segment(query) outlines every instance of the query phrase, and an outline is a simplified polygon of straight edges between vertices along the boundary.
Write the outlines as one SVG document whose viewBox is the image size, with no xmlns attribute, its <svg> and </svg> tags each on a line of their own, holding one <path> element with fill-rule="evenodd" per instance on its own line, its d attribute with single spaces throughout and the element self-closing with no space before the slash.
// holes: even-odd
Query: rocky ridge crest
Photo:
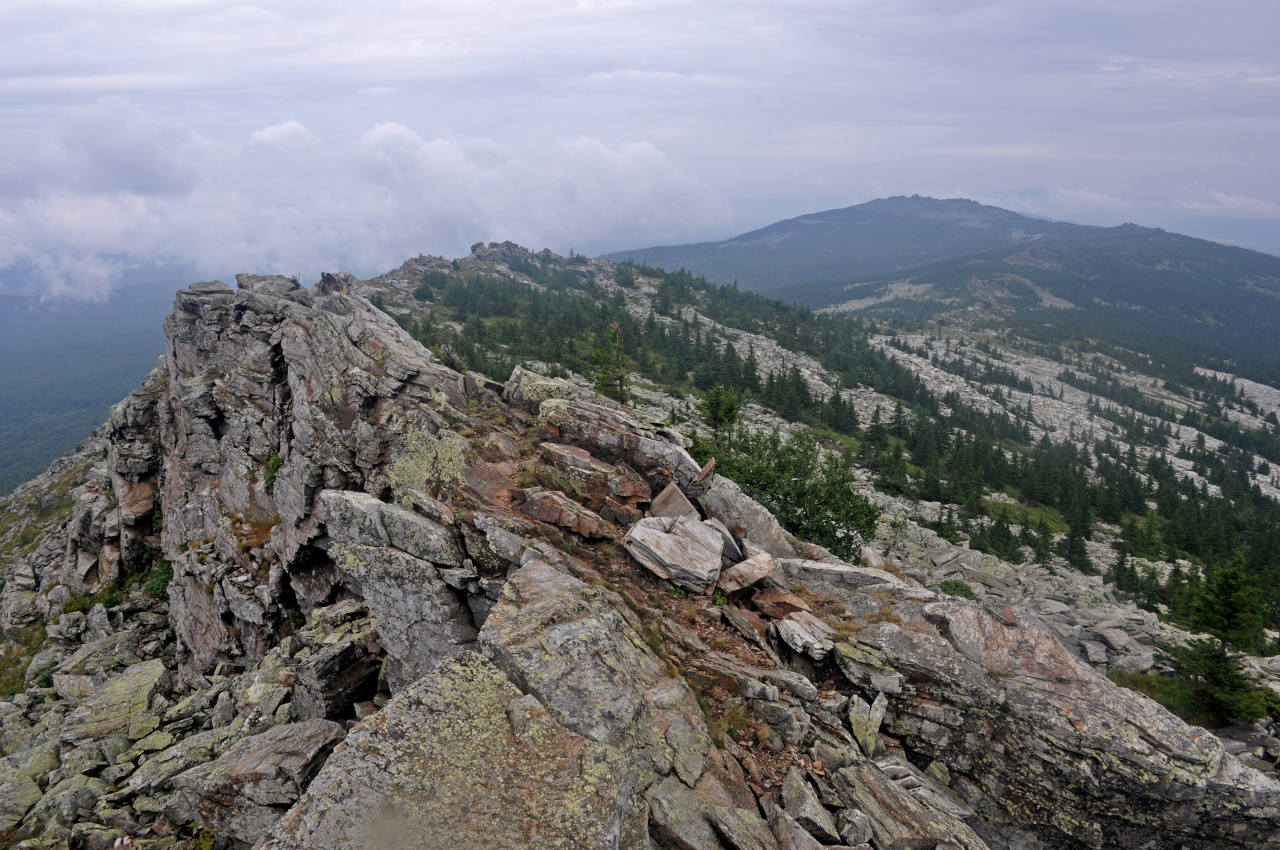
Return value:
<svg viewBox="0 0 1280 850">
<path fill-rule="evenodd" d="M 182 847 L 197 837 L 225 847 L 431 847 L 458 846 L 672 848 L 1202 848 L 1280 846 L 1280 782 L 1242 764 L 1215 738 L 1108 680 L 1063 646 L 1037 613 L 939 596 L 915 580 L 912 553 L 864 550 L 864 564 L 849 564 L 791 535 L 734 484 L 693 462 L 676 436 L 567 383 L 519 369 L 505 385 L 448 367 L 335 275 L 309 293 L 288 278 L 240 276 L 238 288 L 198 283 L 178 293 L 162 361 L 90 442 L 8 500 L 3 542 L 33 535 L 3 562 L 0 626 L 9 640 L 39 651 L 26 670 L 25 691 L 0 704 L 0 827 L 18 847 Z M 163 563 L 172 570 L 165 600 L 112 591 Z"/>
</svg>

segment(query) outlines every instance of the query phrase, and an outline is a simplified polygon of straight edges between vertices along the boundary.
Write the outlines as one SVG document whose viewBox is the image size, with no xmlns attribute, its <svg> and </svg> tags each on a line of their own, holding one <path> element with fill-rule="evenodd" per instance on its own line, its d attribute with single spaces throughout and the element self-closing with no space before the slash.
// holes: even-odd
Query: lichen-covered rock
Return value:
<svg viewBox="0 0 1280 850">
<path fill-rule="evenodd" d="M 399 688 L 429 672 L 440 659 L 474 645 L 477 631 L 470 611 L 461 594 L 447 584 L 434 565 L 397 549 L 348 543 L 333 543 L 330 552 L 340 570 L 352 580 L 352 589 L 362 597 L 376 621 L 379 641 L 388 658 L 387 678 L 393 688 Z"/>
<path fill-rule="evenodd" d="M 818 799 L 817 795 L 801 773 L 799 769 L 793 766 L 784 778 L 781 790 L 782 806 L 791 817 L 812 835 L 824 844 L 834 844 L 841 840 L 831 815 Z"/>
<path fill-rule="evenodd" d="M 28 776 L 7 772 L 0 780 L 0 835 L 18 825 L 26 814 L 41 798 L 43 794 L 39 786 Z"/>
<path fill-rule="evenodd" d="M 511 575 L 479 636 L 480 649 L 526 691 L 537 696 L 560 723 L 587 738 L 617 746 L 639 761 L 643 774 L 676 772 L 686 783 L 693 784 L 701 774 L 711 743 L 693 693 L 684 681 L 673 676 L 652 652 L 627 616 L 621 600 L 603 588 L 590 586 L 543 561 L 532 561 Z"/>
<path fill-rule="evenodd" d="M 161 719 L 151 712 L 151 700 L 168 681 L 168 673 L 162 660 L 154 659 L 133 665 L 118 676 L 110 680 L 68 716 L 62 731 L 62 740 L 74 744 L 120 734 L 131 740 L 141 739 L 159 725 Z"/>
<path fill-rule="evenodd" d="M 415 558 L 448 567 L 461 566 L 464 555 L 456 533 L 434 521 L 397 505 L 385 503 L 365 493 L 347 491 L 325 490 L 318 495 L 327 536 L 336 541 L 372 546 L 391 547 Z"/>
<path fill-rule="evenodd" d="M 258 846 L 278 850 L 397 848 L 452 850 L 463 847 L 499 847 L 514 850 L 549 850 L 553 848 L 620 848 L 621 825 L 633 792 L 616 750 L 565 729 L 482 656 L 467 652 L 440 663 L 436 670 L 394 697 L 381 712 L 359 723 L 329 759 L 304 796 Z"/>
<path fill-rule="evenodd" d="M 297 723 L 280 725 L 260 734 L 241 739 L 214 761 L 192 768 L 171 779 L 177 795 L 168 807 L 178 822 L 194 821 L 205 826 L 221 836 L 249 846 L 256 842 L 298 799 L 333 748 L 346 734 L 342 726 L 329 720 L 316 719 Z"/>
<path fill-rule="evenodd" d="M 898 738 L 923 759 L 944 759 L 951 768 L 952 784 L 967 804 L 995 824 L 1012 817 L 1060 848 L 1174 846 L 1200 849 L 1263 846 L 1280 841 L 1280 781 L 1243 767 L 1212 734 L 1188 726 L 1154 702 L 1109 682 L 1033 622 L 1011 623 L 966 602 L 904 603 L 892 609 L 914 617 L 912 629 L 890 621 L 870 624 L 836 649 L 839 667 L 864 692 L 882 691 L 892 720 L 883 731 Z M 852 804 L 876 820 L 875 812 L 854 800 Z"/>
</svg>

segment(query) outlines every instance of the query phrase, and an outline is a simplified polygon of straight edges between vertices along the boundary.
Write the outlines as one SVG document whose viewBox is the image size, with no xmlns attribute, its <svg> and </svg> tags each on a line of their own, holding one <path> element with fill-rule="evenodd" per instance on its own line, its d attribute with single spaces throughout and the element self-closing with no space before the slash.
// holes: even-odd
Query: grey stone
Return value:
<svg viewBox="0 0 1280 850">
<path fill-rule="evenodd" d="M 791 817 L 819 841 L 825 844 L 834 844 L 841 840 L 834 821 L 798 768 L 793 765 L 784 778 L 781 789 L 782 806 Z"/>
<path fill-rule="evenodd" d="M 776 557 L 795 557 L 795 551 L 788 541 L 786 533 L 774 517 L 756 501 L 744 493 L 736 483 L 717 474 L 712 477 L 710 486 L 699 497 L 699 502 L 707 516 L 716 518 L 724 524 L 735 538 L 749 541 Z"/>
<path fill-rule="evenodd" d="M 183 815 L 178 821 L 193 820 L 218 834 L 250 845 L 254 843 L 297 801 L 336 743 L 345 736 L 342 725 L 326 720 L 316 719 L 275 727 L 260 734 L 241 739 L 215 760 L 192 768 L 174 777 L 171 782 L 178 795 L 169 807 L 170 811 Z"/>
<path fill-rule="evenodd" d="M 675 519 L 684 516 L 689 516 L 695 519 L 700 518 L 697 509 L 688 499 L 680 488 L 674 482 L 666 486 L 652 501 L 648 511 L 651 516 Z"/>
<path fill-rule="evenodd" d="M 676 519 L 662 518 L 646 518 L 639 521 L 627 534 L 624 542 L 627 549 L 640 563 L 656 575 L 695 592 L 703 592 L 714 584 L 720 573 L 723 542 L 720 533 L 687 516 Z"/>
<path fill-rule="evenodd" d="M 372 546 L 390 546 L 416 558 L 449 567 L 462 567 L 463 557 L 461 545 L 452 530 L 432 520 L 396 505 L 384 503 L 365 493 L 346 491 L 324 490 L 319 495 L 327 532 L 335 541 Z"/>
<path fill-rule="evenodd" d="M 551 847 L 618 847 L 623 817 L 632 799 L 616 750 L 565 730 L 546 713 L 524 720 L 522 736 L 514 732 L 506 709 L 525 696 L 490 663 L 472 652 L 443 661 L 433 672 L 396 695 L 380 712 L 357 725 L 311 783 L 306 796 L 272 827 L 264 847 L 287 849 L 397 847 L 450 850 L 460 847 L 546 848 Z"/>
</svg>

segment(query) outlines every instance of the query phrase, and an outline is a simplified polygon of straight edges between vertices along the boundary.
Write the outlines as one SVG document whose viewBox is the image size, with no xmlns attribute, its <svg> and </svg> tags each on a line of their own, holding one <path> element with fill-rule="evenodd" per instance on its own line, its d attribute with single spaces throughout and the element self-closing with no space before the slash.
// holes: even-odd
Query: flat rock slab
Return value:
<svg viewBox="0 0 1280 850">
<path fill-rule="evenodd" d="M 160 718 L 148 712 L 151 698 L 168 680 L 168 673 L 162 661 L 154 659 L 130 666 L 122 673 L 110 680 L 69 715 L 63 729 L 62 740 L 74 744 L 115 735 L 125 735 L 131 740 L 140 740 L 159 726 Z"/>
<path fill-rule="evenodd" d="M 781 618 L 794 611 L 810 611 L 810 606 L 802 598 L 780 588 L 774 587 L 766 587 L 755 591 L 752 595 L 752 601 L 763 615 L 773 618 Z"/>
<path fill-rule="evenodd" d="M 808 611 L 794 611 L 774 623 L 779 635 L 785 643 L 798 653 L 807 654 L 816 661 L 820 661 L 828 655 L 834 647 L 835 629 Z"/>
<path fill-rule="evenodd" d="M 649 513 L 656 517 L 678 518 L 684 516 L 690 516 L 697 519 L 699 515 L 697 510 L 676 484 L 670 483 L 654 498 L 649 507 Z"/>
<path fill-rule="evenodd" d="M 832 816 L 822 804 L 817 795 L 798 768 L 793 765 L 788 771 L 784 778 L 781 790 L 782 807 L 802 826 L 813 836 L 825 844 L 836 844 L 841 840 Z"/>
<path fill-rule="evenodd" d="M 469 651 L 442 662 L 436 670 L 397 695 L 378 713 L 359 723 L 328 760 L 303 799 L 280 820 L 258 847 L 279 850 L 364 850 L 375 847 L 390 850 L 454 850 L 485 847 L 535 850 L 563 847 L 617 848 L 623 812 L 630 806 L 632 793 L 616 750 L 573 733 L 556 723 L 534 697 L 523 695 L 491 662 Z"/>
<path fill-rule="evenodd" d="M 365 493 L 352 491 L 324 490 L 319 495 L 328 535 L 335 540 L 349 543 L 396 548 L 414 557 L 444 566 L 457 567 L 463 564 L 463 553 L 456 535 L 449 529 L 432 520 L 397 505 L 387 504 Z"/>
<path fill-rule="evenodd" d="M 883 570 L 840 563 L 835 564 L 803 559 L 781 558 L 779 562 L 782 568 L 787 574 L 800 579 L 817 579 L 859 587 L 881 585 L 900 586 L 904 584 L 902 580 L 890 573 Z"/>
<path fill-rule="evenodd" d="M 616 539 L 619 533 L 617 529 L 597 514 L 556 491 L 538 489 L 525 491 L 525 500 L 517 509 L 526 516 L 564 528 L 586 538 L 605 538 Z"/>
<path fill-rule="evenodd" d="M 766 552 L 759 550 L 751 557 L 723 570 L 716 584 L 727 593 L 732 593 L 750 587 L 772 573 L 776 565 L 774 559 Z"/>
<path fill-rule="evenodd" d="M 687 516 L 677 518 L 651 517 L 640 520 L 627 534 L 624 543 L 628 551 L 646 568 L 655 574 L 679 586 L 698 593 L 704 592 L 715 583 L 720 574 L 723 540 L 720 531 Z"/>
<path fill-rule="evenodd" d="M 201 824 L 222 835 L 250 844 L 258 840 L 300 796 L 333 748 L 346 734 L 340 723 L 322 719 L 314 719 L 298 723 L 285 724 L 237 742 L 216 760 L 198 766 L 175 777 L 173 783 L 185 805 Z"/>
</svg>

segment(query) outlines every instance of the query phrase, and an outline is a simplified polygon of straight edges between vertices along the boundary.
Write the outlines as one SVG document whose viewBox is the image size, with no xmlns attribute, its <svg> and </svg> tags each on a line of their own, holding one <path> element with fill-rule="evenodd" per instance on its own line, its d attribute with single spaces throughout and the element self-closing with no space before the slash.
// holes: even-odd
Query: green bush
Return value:
<svg viewBox="0 0 1280 850">
<path fill-rule="evenodd" d="M 283 465 L 284 462 L 278 453 L 273 451 L 269 457 L 266 466 L 265 485 L 268 490 L 273 488 L 279 471 Z"/>
<path fill-rule="evenodd" d="M 787 441 L 777 432 L 754 434 L 740 430 L 714 441 L 696 440 L 690 452 L 702 464 L 712 457 L 716 459 L 718 472 L 733 480 L 774 515 L 782 525 L 798 537 L 820 544 L 842 558 L 853 560 L 858 557 L 858 534 L 871 538 L 881 511 L 853 489 L 852 458 L 848 453 L 823 452 L 812 432 L 804 429 Z"/>
<path fill-rule="evenodd" d="M 964 598 L 970 600 L 977 600 L 977 596 L 968 584 L 962 580 L 956 579 L 948 579 L 939 583 L 938 587 L 940 591 L 947 595 Z"/>
<path fill-rule="evenodd" d="M 172 579 L 173 572 L 171 563 L 161 557 L 145 575 L 143 589 L 148 596 L 154 599 L 168 598 L 168 586 Z"/>
</svg>

